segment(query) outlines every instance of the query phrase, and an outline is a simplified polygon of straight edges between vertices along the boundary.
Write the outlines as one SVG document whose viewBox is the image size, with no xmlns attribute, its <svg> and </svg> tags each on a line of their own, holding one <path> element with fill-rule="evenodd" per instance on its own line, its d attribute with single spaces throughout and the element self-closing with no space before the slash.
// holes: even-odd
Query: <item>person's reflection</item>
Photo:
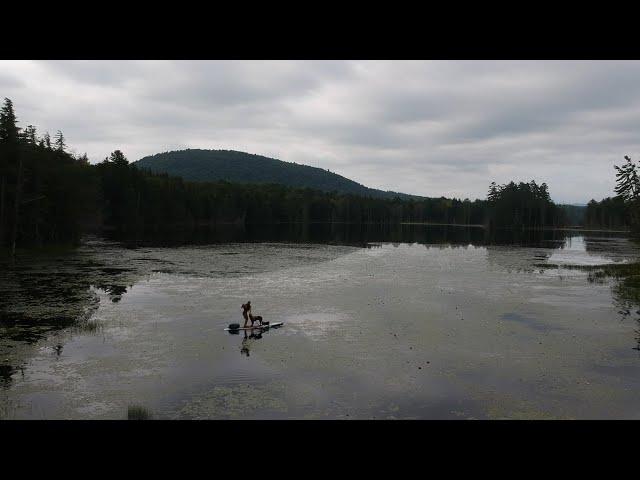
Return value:
<svg viewBox="0 0 640 480">
<path fill-rule="evenodd" d="M 248 335 L 246 329 L 244 332 L 244 337 L 241 344 L 241 353 L 249 357 L 250 355 L 250 347 L 253 342 L 262 338 L 262 332 L 259 330 Z"/>
</svg>

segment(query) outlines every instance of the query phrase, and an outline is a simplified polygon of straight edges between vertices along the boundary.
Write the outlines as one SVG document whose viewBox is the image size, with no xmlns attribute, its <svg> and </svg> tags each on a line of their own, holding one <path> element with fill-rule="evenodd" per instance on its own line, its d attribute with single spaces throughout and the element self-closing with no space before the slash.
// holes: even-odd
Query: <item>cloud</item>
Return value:
<svg viewBox="0 0 640 480">
<path fill-rule="evenodd" d="M 29 61 L 1 61 L 0 66 L 0 96 L 12 98 L 22 127 L 34 123 L 40 132 L 62 130 L 75 152 L 86 152 L 95 163 L 118 147 L 132 160 L 158 152 L 181 148 L 220 148 L 241 150 L 328 169 L 371 187 L 437 197 L 484 198 L 489 182 L 529 181 L 547 182 L 554 200 L 565 202 L 584 202 L 613 195 L 613 164 L 639 151 L 640 103 L 640 62 L 632 61 Z"/>
</svg>

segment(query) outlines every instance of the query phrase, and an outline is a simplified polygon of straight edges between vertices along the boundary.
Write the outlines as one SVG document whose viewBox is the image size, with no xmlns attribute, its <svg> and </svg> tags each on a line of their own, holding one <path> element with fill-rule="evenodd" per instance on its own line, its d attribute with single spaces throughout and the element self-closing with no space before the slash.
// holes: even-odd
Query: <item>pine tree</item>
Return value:
<svg viewBox="0 0 640 480">
<path fill-rule="evenodd" d="M 0 111 L 0 142 L 13 143 L 18 143 L 19 135 L 20 128 L 17 127 L 17 119 L 14 112 L 12 100 L 5 98 L 4 104 Z"/>
<path fill-rule="evenodd" d="M 638 177 L 635 163 L 633 163 L 629 157 L 625 155 L 626 164 L 620 167 L 616 165 L 613 166 L 617 170 L 616 177 L 616 184 L 615 191 L 617 195 L 627 202 L 638 199 L 640 195 L 640 180 Z"/>
<path fill-rule="evenodd" d="M 128 165 L 128 161 L 124 155 L 120 150 L 116 150 L 110 154 L 109 161 L 114 163 L 115 164 L 120 166 L 124 166 Z"/>
<path fill-rule="evenodd" d="M 55 138 L 55 142 L 56 150 L 60 152 L 64 152 L 64 148 L 68 145 L 64 142 L 64 137 L 61 131 L 59 129 L 58 131 Z"/>
<path fill-rule="evenodd" d="M 51 141 L 50 136 L 48 132 L 46 132 L 44 136 L 44 144 L 47 149 L 51 150 Z"/>
<path fill-rule="evenodd" d="M 28 125 L 24 130 L 22 136 L 23 140 L 27 143 L 31 144 L 32 145 L 36 145 L 37 141 L 36 136 L 36 127 L 32 125 Z"/>
<path fill-rule="evenodd" d="M 640 180 L 637 173 L 637 165 L 627 156 L 625 156 L 626 163 L 621 166 L 613 165 L 617 171 L 616 176 L 616 184 L 615 191 L 618 199 L 621 199 L 626 207 L 630 225 L 632 230 L 636 233 L 640 233 Z"/>
<path fill-rule="evenodd" d="M 497 199 L 499 195 L 499 189 L 495 181 L 490 184 L 490 186 L 489 191 L 487 195 L 487 199 L 491 202 L 497 200 Z"/>
<path fill-rule="evenodd" d="M 544 200 L 548 202 L 552 201 L 551 200 L 548 190 L 548 187 L 546 183 L 544 181 L 540 186 L 540 190 L 543 201 Z"/>
<path fill-rule="evenodd" d="M 18 145 L 20 138 L 20 128 L 17 127 L 17 120 L 11 99 L 5 98 L 4 104 L 0 110 L 0 155 L 2 158 L 2 163 L 0 163 L 0 185 L 0 220 L 3 224 L 0 228 L 0 243 L 3 239 L 4 235 L 4 229 L 5 191 L 11 182 L 11 177 L 15 178 L 15 182 L 13 186 L 14 194 L 13 200 L 14 210 L 11 239 L 11 252 L 15 253 L 15 248 L 19 216 L 18 206 L 21 198 L 22 168 L 22 157 L 19 152 Z M 11 174 L 15 171 L 15 177 Z M 8 165 L 12 165 L 11 169 Z"/>
</svg>

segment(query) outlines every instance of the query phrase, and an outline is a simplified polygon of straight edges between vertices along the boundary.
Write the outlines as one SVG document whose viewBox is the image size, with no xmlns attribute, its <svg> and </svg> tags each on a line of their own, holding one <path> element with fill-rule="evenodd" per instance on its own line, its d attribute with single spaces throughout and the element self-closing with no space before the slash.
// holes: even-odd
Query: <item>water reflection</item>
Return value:
<svg viewBox="0 0 640 480">
<path fill-rule="evenodd" d="M 250 356 L 250 349 L 253 343 L 258 340 L 262 339 L 262 332 L 263 331 L 259 330 L 248 335 L 246 329 L 244 332 L 244 337 L 241 343 L 240 349 L 242 354 L 248 357 Z"/>
<path fill-rule="evenodd" d="M 598 283 L 612 279 L 613 283 L 611 288 L 613 305 L 620 317 L 621 321 L 634 321 L 638 327 L 634 330 L 636 344 L 634 349 L 640 351 L 640 263 L 635 263 L 618 267 L 606 267 L 589 272 L 589 281 Z"/>
<path fill-rule="evenodd" d="M 576 235 L 568 237 L 560 249 L 554 252 L 549 259 L 549 263 L 561 265 L 599 265 L 625 261 L 636 254 L 636 248 L 634 244 L 626 239 L 616 238 L 589 237 L 589 236 Z"/>
<path fill-rule="evenodd" d="M 309 245 L 309 252 L 300 252 L 296 255 L 283 255 L 279 242 L 303 247 L 307 244 L 341 245 L 379 249 L 381 243 L 391 242 L 395 247 L 404 244 L 423 244 L 429 248 L 468 248 L 472 246 L 487 246 L 489 263 L 500 265 L 509 270 L 532 271 L 542 263 L 549 263 L 549 252 L 554 249 L 574 250 L 572 242 L 581 243 L 575 233 L 559 231 L 518 231 L 500 230 L 489 232 L 482 228 L 450 225 L 300 224 L 283 225 L 221 226 L 216 228 L 156 234 L 153 239 L 139 238 L 125 241 L 126 249 L 119 243 L 108 242 L 96 237 L 88 237 L 80 249 L 41 253 L 22 254 L 16 264 L 4 263 L 0 265 L 0 336 L 33 344 L 54 330 L 71 326 L 90 316 L 99 303 L 98 292 L 105 292 L 112 303 L 119 303 L 130 287 L 153 272 L 189 274 L 200 276 L 218 275 L 223 276 L 243 275 L 295 265 L 298 258 L 303 262 L 323 262 L 336 257 L 340 252 L 321 251 L 315 259 L 308 253 L 318 251 L 313 245 Z M 586 238 L 578 248 L 614 261 L 628 254 L 628 243 L 601 234 L 596 238 Z M 171 248 L 149 249 L 150 245 L 225 245 L 229 242 L 263 244 L 262 249 L 244 253 L 226 249 L 196 251 Z M 499 248 L 503 246 L 524 246 L 541 248 L 535 252 L 534 262 L 523 260 L 516 250 Z M 274 242 L 273 249 L 263 242 Z"/>
<path fill-rule="evenodd" d="M 242 355 L 249 357 L 250 353 L 252 347 L 255 342 L 262 339 L 264 334 L 268 334 L 272 329 L 278 329 L 281 325 L 276 325 L 274 326 L 266 326 L 262 328 L 258 327 L 254 328 L 250 330 L 242 330 L 243 337 L 240 346 L 240 351 Z M 228 333 L 232 335 L 239 335 L 240 330 L 229 330 Z"/>
<path fill-rule="evenodd" d="M 510 273 L 514 272 L 530 274 L 537 272 L 541 273 L 546 265 L 546 263 L 552 254 L 552 250 L 539 248 L 541 249 L 530 250 L 526 252 L 520 249 L 515 249 L 507 246 L 491 245 L 486 247 L 488 263 Z"/>
<path fill-rule="evenodd" d="M 0 265 L 0 384 L 7 386 L 22 367 L 29 353 L 15 353 L 19 344 L 33 345 L 56 330 L 83 324 L 88 332 L 97 331 L 97 323 L 87 322 L 101 300 L 116 308 L 125 308 L 131 287 L 154 273 L 225 278 L 250 276 L 258 273 L 327 262 L 362 248 L 381 249 L 383 243 L 390 243 L 395 247 L 408 244 L 418 244 L 430 249 L 471 249 L 483 246 L 486 250 L 488 263 L 506 271 L 532 273 L 562 264 L 564 268 L 585 268 L 590 282 L 612 281 L 612 296 L 615 307 L 623 319 L 631 318 L 638 323 L 636 348 L 640 349 L 640 276 L 633 270 L 608 270 L 599 263 L 619 263 L 635 256 L 635 247 L 626 240 L 603 234 L 583 237 L 573 232 L 496 231 L 490 233 L 483 229 L 436 225 L 378 225 L 311 224 L 271 226 L 230 227 L 173 234 L 158 241 L 138 239 L 121 244 L 90 238 L 81 249 L 53 254 L 24 254 L 15 265 Z M 241 335 L 239 348 L 242 356 L 250 357 L 251 350 L 267 331 L 258 331 Z M 516 312 L 504 319 L 536 328 L 533 318 Z M 52 349 L 59 358 L 65 345 L 59 343 Z M 188 243 L 199 246 L 172 248 Z M 239 246 L 229 242 L 251 244 Z"/>
<path fill-rule="evenodd" d="M 569 231 L 553 230 L 538 231 L 501 229 L 490 231 L 483 228 L 460 225 L 388 224 L 369 224 L 312 223 L 304 224 L 248 225 L 244 226 L 226 225 L 173 232 L 156 232 L 152 235 L 131 238 L 111 237 L 112 240 L 120 241 L 128 247 L 193 245 L 202 245 L 226 243 L 249 243 L 272 242 L 312 243 L 346 245 L 366 247 L 373 243 L 386 242 L 397 246 L 403 243 L 434 244 L 444 244 L 459 246 L 504 245 L 552 248 L 559 248 L 564 244 L 567 237 L 576 234 Z"/>
<path fill-rule="evenodd" d="M 5 387 L 9 385 L 11 381 L 11 377 L 16 370 L 16 368 L 11 365 L 0 364 L 0 384 Z"/>
<path fill-rule="evenodd" d="M 623 321 L 632 320 L 639 326 L 635 331 L 635 345 L 634 349 L 640 351 L 640 260 L 638 256 L 638 244 L 631 239 L 606 237 L 601 235 L 596 237 L 578 235 L 567 238 L 560 250 L 553 251 L 545 263 L 538 263 L 534 265 L 542 273 L 546 270 L 585 272 L 589 283 L 600 284 L 611 284 L 612 301 L 613 307 Z"/>
<path fill-rule="evenodd" d="M 123 295 L 127 292 L 127 286 L 121 285 L 108 285 L 102 284 L 100 285 L 96 285 L 96 289 L 97 288 L 104 291 L 108 294 L 110 299 L 113 303 L 117 303 L 121 300 Z"/>
</svg>

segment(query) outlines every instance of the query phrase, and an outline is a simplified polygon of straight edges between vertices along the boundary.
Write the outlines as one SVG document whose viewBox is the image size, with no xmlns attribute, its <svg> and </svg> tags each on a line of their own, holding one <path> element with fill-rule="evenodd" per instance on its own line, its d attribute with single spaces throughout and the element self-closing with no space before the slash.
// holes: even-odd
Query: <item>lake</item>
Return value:
<svg viewBox="0 0 640 480">
<path fill-rule="evenodd" d="M 639 289 L 624 278 L 603 274 L 598 267 L 639 261 L 640 247 L 620 234 L 597 232 L 551 232 L 489 236 L 483 229 L 449 226 L 358 227 L 336 226 L 236 229 L 203 234 L 194 240 L 177 236 L 160 245 L 143 241 L 125 243 L 89 236 L 78 249 L 20 253 L 17 264 L 0 264 L 0 419 L 126 419 L 130 407 L 140 407 L 154 419 L 471 419 L 640 418 Z M 271 322 L 285 322 L 282 327 L 252 334 L 225 332 L 228 323 L 243 323 L 240 305 L 251 299 L 254 313 Z"/>
</svg>

